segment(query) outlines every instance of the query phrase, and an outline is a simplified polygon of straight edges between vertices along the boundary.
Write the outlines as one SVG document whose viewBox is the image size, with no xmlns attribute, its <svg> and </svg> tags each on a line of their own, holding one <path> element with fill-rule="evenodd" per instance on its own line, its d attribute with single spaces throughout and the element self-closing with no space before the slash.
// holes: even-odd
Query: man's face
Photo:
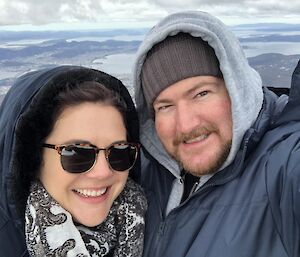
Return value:
<svg viewBox="0 0 300 257">
<path fill-rule="evenodd" d="M 184 169 L 196 176 L 213 173 L 219 169 L 226 159 L 230 151 L 232 139 L 232 125 L 231 102 L 223 79 L 211 76 L 197 76 L 182 80 L 173 84 L 161 92 L 155 100 L 153 104 L 155 115 L 155 124 L 158 136 L 169 154 L 177 161 L 181 164 Z"/>
</svg>

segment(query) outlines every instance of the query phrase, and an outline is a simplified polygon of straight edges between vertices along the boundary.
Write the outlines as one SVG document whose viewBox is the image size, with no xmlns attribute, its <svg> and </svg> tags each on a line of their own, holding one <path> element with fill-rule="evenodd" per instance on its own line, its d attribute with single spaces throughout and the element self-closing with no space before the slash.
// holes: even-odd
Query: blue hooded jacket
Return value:
<svg viewBox="0 0 300 257">
<path fill-rule="evenodd" d="M 293 75 L 290 97 L 285 96 L 279 97 L 262 86 L 259 75 L 250 67 L 238 41 L 222 22 L 209 14 L 200 12 L 182 12 L 168 16 L 151 29 L 139 49 L 134 71 L 135 96 L 139 115 L 141 139 L 145 152 L 142 162 L 142 184 L 145 188 L 148 200 L 148 208 L 146 223 L 144 257 L 151 257 L 295 257 L 300 257 L 300 115 L 299 111 L 300 97 L 300 62 Z M 226 161 L 220 170 L 211 177 L 202 176 L 198 187 L 184 202 L 180 203 L 183 185 L 180 175 L 180 167 L 168 154 L 163 147 L 156 133 L 154 121 L 148 112 L 141 82 L 141 70 L 147 54 L 153 46 L 167 37 L 181 32 L 189 33 L 195 37 L 201 37 L 215 50 L 231 102 L 233 129 L 232 149 Z"/>
</svg>

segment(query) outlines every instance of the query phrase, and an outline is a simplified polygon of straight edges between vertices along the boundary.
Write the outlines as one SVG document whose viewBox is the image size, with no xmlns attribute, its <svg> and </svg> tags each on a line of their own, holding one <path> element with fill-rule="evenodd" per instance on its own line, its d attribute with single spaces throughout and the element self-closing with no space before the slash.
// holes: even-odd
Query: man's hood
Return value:
<svg viewBox="0 0 300 257">
<path fill-rule="evenodd" d="M 127 106 L 126 117 L 128 132 L 133 141 L 139 141 L 138 119 L 134 104 L 130 95 L 125 86 L 117 79 L 105 73 L 96 70 L 78 66 L 61 66 L 32 72 L 24 75 L 17 80 L 6 95 L 0 107 L 0 208 L 10 217 L 17 220 L 19 217 L 16 211 L 17 202 L 15 202 L 12 196 L 12 171 L 19 176 L 14 176 L 14 180 L 18 180 L 22 183 L 28 183 L 28 181 L 23 181 L 21 173 L 25 173 L 29 171 L 23 169 L 23 164 L 30 161 L 26 159 L 26 155 L 35 158 L 34 151 L 36 148 L 36 139 L 41 130 L 49 128 L 41 128 L 38 116 L 29 120 L 33 125 L 32 130 L 19 132 L 18 137 L 27 138 L 23 141 L 29 142 L 30 146 L 28 147 L 21 146 L 16 139 L 16 130 L 24 115 L 34 103 L 39 103 L 41 115 L 47 118 L 52 109 L 44 106 L 51 106 L 55 105 L 54 99 L 65 83 L 56 83 L 62 80 L 74 83 L 79 83 L 83 81 L 96 81 L 116 92 L 123 98 Z M 32 151 L 21 151 L 23 148 L 28 149 L 31 147 Z M 20 188 L 20 192 L 27 191 L 23 188 Z M 25 201 L 28 195 L 24 195 Z M 18 157 L 16 153 L 19 153 Z"/>
<path fill-rule="evenodd" d="M 149 31 L 139 48 L 134 68 L 134 74 L 133 81 L 135 89 L 135 98 L 139 116 L 140 124 L 140 139 L 147 151 L 178 178 L 181 170 L 176 161 L 169 156 L 162 145 L 155 131 L 155 124 L 147 110 L 147 107 L 141 85 L 141 70 L 148 52 L 154 45 L 162 41 L 168 36 L 176 35 L 181 32 L 188 33 L 195 37 L 200 37 L 207 42 L 214 50 L 220 64 L 220 66 L 231 101 L 233 128 L 232 148 L 228 157 L 222 168 L 224 168 L 230 164 L 234 158 L 246 130 L 249 129 L 256 119 L 262 107 L 263 99 L 262 83 L 259 74 L 250 66 L 238 40 L 234 34 L 220 21 L 209 14 L 201 12 L 188 11 L 173 14 L 165 18 Z"/>
</svg>

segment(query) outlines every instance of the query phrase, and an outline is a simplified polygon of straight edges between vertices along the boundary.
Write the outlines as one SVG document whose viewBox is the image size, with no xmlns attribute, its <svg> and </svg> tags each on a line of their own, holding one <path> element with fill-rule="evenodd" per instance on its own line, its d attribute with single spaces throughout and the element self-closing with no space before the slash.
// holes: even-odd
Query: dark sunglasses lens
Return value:
<svg viewBox="0 0 300 257">
<path fill-rule="evenodd" d="M 137 153 L 137 147 L 131 145 L 123 144 L 119 144 L 121 145 L 116 145 L 112 146 L 109 150 L 108 160 L 110 165 L 113 170 L 120 171 L 125 171 L 131 168 L 134 164 L 136 159 Z"/>
<path fill-rule="evenodd" d="M 61 156 L 61 162 L 63 169 L 71 173 L 81 173 L 86 171 L 90 169 L 93 165 L 95 161 L 96 155 L 95 151 L 93 148 L 80 146 L 66 146 L 66 147 L 62 149 Z"/>
</svg>

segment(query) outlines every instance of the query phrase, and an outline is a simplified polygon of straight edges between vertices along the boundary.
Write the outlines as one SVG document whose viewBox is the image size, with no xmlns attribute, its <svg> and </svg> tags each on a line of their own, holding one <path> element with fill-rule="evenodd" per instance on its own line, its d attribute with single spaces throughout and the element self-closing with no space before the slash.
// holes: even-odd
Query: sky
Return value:
<svg viewBox="0 0 300 257">
<path fill-rule="evenodd" d="M 83 29 L 142 28 L 151 27 L 168 14 L 184 10 L 198 10 L 208 12 L 218 17 L 226 24 L 231 25 L 266 22 L 295 23 L 300 24 L 300 0 L 294 0 L 283 1 L 277 0 L 152 0 L 62 0 L 0 0 L 0 30 L 45 30 Z"/>
</svg>

